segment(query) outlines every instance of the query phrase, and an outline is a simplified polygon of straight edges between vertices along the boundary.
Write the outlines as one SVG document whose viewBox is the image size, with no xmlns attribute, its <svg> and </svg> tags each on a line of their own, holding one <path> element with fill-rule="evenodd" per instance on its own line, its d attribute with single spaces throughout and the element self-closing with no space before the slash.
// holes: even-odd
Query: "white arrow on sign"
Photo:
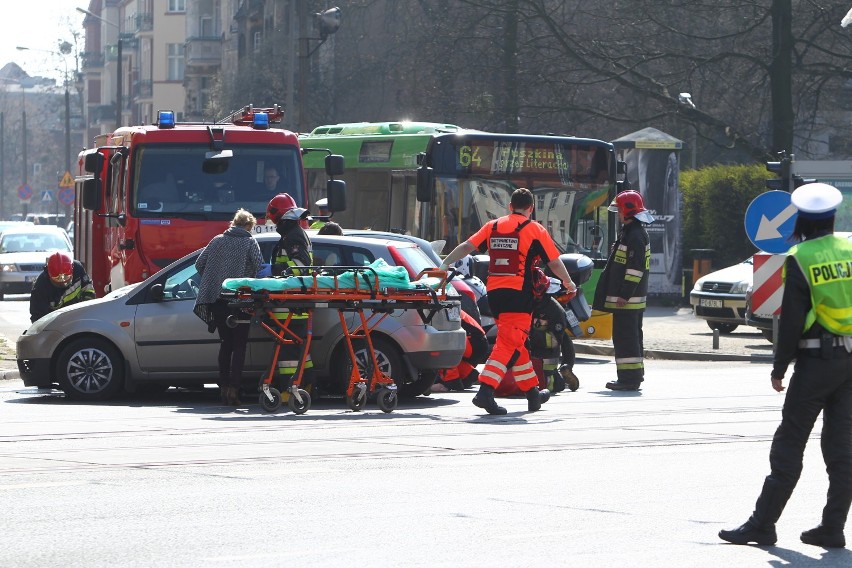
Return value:
<svg viewBox="0 0 852 568">
<path fill-rule="evenodd" d="M 777 229 L 791 218 L 797 212 L 797 208 L 792 203 L 788 206 L 772 219 L 767 218 L 766 215 L 762 215 L 756 234 L 755 240 L 767 240 L 781 238 L 782 234 Z"/>
</svg>

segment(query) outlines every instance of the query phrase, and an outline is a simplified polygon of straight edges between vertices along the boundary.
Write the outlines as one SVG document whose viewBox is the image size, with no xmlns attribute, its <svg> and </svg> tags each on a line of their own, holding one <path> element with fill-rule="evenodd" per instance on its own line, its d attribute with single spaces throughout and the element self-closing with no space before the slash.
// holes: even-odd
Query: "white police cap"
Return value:
<svg viewBox="0 0 852 568">
<path fill-rule="evenodd" d="M 315 205 L 319 208 L 328 208 L 328 202 L 327 198 L 321 198 L 315 202 Z"/>
<path fill-rule="evenodd" d="M 798 210 L 801 217 L 812 220 L 829 218 L 835 215 L 837 208 L 842 201 L 842 194 L 838 189 L 830 185 L 823 183 L 809 183 L 801 186 L 793 191 L 791 198 L 792 203 Z"/>
</svg>

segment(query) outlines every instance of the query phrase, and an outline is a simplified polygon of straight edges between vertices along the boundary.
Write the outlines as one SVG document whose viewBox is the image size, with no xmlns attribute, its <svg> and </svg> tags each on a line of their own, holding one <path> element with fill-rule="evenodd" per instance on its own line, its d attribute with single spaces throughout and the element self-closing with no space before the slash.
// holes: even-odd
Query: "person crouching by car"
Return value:
<svg viewBox="0 0 852 568">
<path fill-rule="evenodd" d="M 194 311 L 200 318 L 206 322 L 211 333 L 215 328 L 221 341 L 218 356 L 220 397 L 223 404 L 237 406 L 243 404 L 239 398 L 239 392 L 250 325 L 241 323 L 233 327 L 227 326 L 228 310 L 227 302 L 220 298 L 223 282 L 229 278 L 255 278 L 262 265 L 262 257 L 259 245 L 251 234 L 257 220 L 251 213 L 240 208 L 236 213 L 229 228 L 222 234 L 214 236 L 196 260 L 195 266 L 201 278 Z"/>
<path fill-rule="evenodd" d="M 62 307 L 95 298 L 95 293 L 91 279 L 82 264 L 72 258 L 70 254 L 63 252 L 55 252 L 48 257 L 44 268 L 37 278 L 31 291 L 30 306 L 31 322 L 35 322 L 47 314 Z"/>
</svg>

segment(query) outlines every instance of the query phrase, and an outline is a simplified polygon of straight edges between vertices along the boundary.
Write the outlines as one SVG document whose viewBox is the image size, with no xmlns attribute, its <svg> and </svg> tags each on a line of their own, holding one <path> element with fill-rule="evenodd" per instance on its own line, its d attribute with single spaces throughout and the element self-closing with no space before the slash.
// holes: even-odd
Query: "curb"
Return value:
<svg viewBox="0 0 852 568">
<path fill-rule="evenodd" d="M 679 351 L 645 350 L 644 355 L 645 359 L 674 360 L 713 361 L 741 361 L 769 363 L 773 360 L 771 356 L 761 355 L 745 355 L 724 353 L 691 352 Z M 580 342 L 574 342 L 575 352 L 579 354 L 595 355 L 613 357 L 614 353 L 613 347 L 609 346 L 587 345 Z"/>
</svg>

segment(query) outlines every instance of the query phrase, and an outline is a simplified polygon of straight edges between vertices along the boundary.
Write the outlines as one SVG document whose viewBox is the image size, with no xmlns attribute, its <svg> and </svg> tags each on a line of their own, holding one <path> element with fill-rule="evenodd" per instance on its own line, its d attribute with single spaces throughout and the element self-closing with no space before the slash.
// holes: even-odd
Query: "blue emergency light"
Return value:
<svg viewBox="0 0 852 568">
<path fill-rule="evenodd" d="M 265 112 L 256 112 L 253 116 L 252 126 L 256 129 L 269 129 L 269 114 Z"/>
<path fill-rule="evenodd" d="M 158 127 L 162 129 L 169 129 L 174 128 L 175 124 L 175 111 L 158 111 Z"/>
</svg>

